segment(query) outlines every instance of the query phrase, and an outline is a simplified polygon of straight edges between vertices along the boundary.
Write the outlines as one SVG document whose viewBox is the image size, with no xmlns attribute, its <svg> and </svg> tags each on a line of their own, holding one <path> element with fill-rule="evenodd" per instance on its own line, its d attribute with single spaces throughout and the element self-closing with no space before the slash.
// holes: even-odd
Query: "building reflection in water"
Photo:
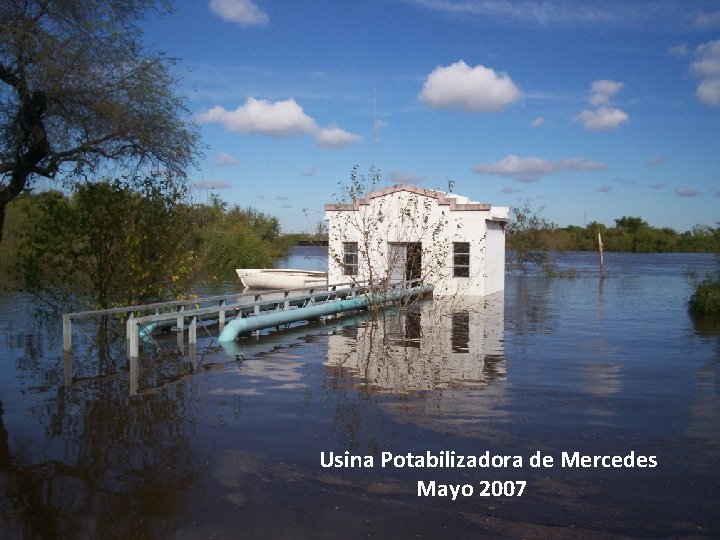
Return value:
<svg viewBox="0 0 720 540">
<path fill-rule="evenodd" d="M 483 298 L 466 298 L 448 306 L 438 299 L 402 310 L 386 310 L 373 319 L 368 319 L 356 328 L 329 337 L 326 366 L 356 380 L 356 384 L 368 392 L 401 395 L 424 391 L 459 388 L 468 390 L 484 387 L 494 380 L 506 378 L 506 364 L 503 352 L 503 327 L 504 303 L 502 294 Z"/>
<path fill-rule="evenodd" d="M 504 325 L 504 298 L 503 293 L 482 298 L 465 298 L 450 305 L 438 299 L 405 310 L 387 311 L 349 331 L 329 336 L 326 381 L 326 387 L 337 393 L 340 387 L 351 387 L 374 402 L 377 407 L 401 424 L 412 424 L 431 430 L 474 438 L 491 438 L 501 442 L 505 434 L 498 429 L 497 421 L 507 417 L 511 399 L 506 381 L 507 365 L 503 347 Z M 347 418 L 348 428 L 337 432 L 341 435 L 340 446 L 353 450 L 362 443 L 357 418 Z"/>
</svg>

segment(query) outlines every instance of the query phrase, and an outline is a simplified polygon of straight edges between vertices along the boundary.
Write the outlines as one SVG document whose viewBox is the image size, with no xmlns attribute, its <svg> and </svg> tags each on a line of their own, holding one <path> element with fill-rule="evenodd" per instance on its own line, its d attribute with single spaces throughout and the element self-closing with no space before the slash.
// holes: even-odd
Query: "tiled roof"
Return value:
<svg viewBox="0 0 720 540">
<path fill-rule="evenodd" d="M 490 211 L 492 204 L 472 202 L 459 202 L 457 196 L 445 192 L 422 188 L 416 186 L 405 184 L 401 184 L 368 193 L 365 197 L 346 204 L 326 204 L 324 207 L 326 211 L 351 211 L 356 210 L 362 205 L 369 205 L 372 199 L 404 191 L 436 199 L 440 205 L 447 205 L 451 211 Z M 462 199 L 468 200 L 464 196 Z"/>
</svg>

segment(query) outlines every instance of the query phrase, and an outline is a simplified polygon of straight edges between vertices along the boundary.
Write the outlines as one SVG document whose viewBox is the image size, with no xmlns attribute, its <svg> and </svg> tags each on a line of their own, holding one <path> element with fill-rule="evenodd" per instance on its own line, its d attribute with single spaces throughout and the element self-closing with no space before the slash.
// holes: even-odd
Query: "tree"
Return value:
<svg viewBox="0 0 720 540">
<path fill-rule="evenodd" d="M 520 208 L 516 207 L 511 208 L 512 218 L 506 229 L 509 247 L 513 250 L 513 266 L 525 272 L 529 264 L 538 266 L 548 275 L 554 274 L 555 269 L 549 252 L 553 249 L 551 235 L 556 229 L 555 225 L 544 218 L 540 212 L 533 212 L 527 204 Z"/>
<path fill-rule="evenodd" d="M 193 212 L 200 215 L 207 213 L 205 219 L 199 216 L 193 221 L 196 228 L 196 241 L 195 250 L 198 254 L 198 268 L 205 278 L 211 280 L 227 277 L 235 277 L 235 268 L 258 268 L 271 267 L 277 259 L 285 253 L 288 247 L 287 240 L 280 235 L 280 227 L 278 219 L 251 208 L 242 209 L 237 206 L 230 207 L 218 197 L 211 200 L 213 206 L 193 208 Z"/>
<path fill-rule="evenodd" d="M 621 218 L 615 219 L 616 227 L 627 231 L 630 233 L 636 233 L 641 230 L 649 228 L 649 224 L 639 217 L 628 216 L 624 216 Z"/>
<path fill-rule="evenodd" d="M 56 191 L 40 195 L 33 218 L 23 232 L 24 240 L 17 257 L 16 274 L 24 288 L 53 303 L 66 291 L 75 299 L 100 308 L 150 301 L 159 301 L 182 293 L 192 274 L 194 255 L 189 246 L 188 219 L 184 214 L 189 210 L 182 202 L 186 194 L 168 177 L 125 178 L 82 185 L 69 198 Z"/>
<path fill-rule="evenodd" d="M 186 112 L 184 100 L 173 93 L 176 81 L 169 71 L 171 61 L 159 54 L 144 54 L 140 42 L 139 19 L 159 3 L 155 0 L 4 0 L 0 5 L 0 239 L 7 204 L 22 193 L 31 189 L 34 181 L 41 177 L 74 182 L 111 165 L 127 168 L 147 167 L 160 168 L 180 177 L 197 156 L 198 132 L 184 120 Z M 162 0 L 158 8 L 167 8 L 166 0 Z"/>
</svg>

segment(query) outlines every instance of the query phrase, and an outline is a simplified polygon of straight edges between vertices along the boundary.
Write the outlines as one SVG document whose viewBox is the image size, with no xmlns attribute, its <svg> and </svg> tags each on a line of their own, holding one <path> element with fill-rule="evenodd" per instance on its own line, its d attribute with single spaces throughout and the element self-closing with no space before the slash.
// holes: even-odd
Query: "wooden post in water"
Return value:
<svg viewBox="0 0 720 540">
<path fill-rule="evenodd" d="M 72 371 L 72 362 L 73 356 L 71 351 L 64 351 L 63 354 L 64 364 L 63 368 L 64 378 L 64 386 L 70 386 L 73 380 Z"/>
<path fill-rule="evenodd" d="M 128 343 L 128 358 L 139 358 L 139 325 L 135 321 L 133 314 L 131 313 L 126 324 L 126 332 Z"/>
<path fill-rule="evenodd" d="M 600 231 L 598 233 L 598 240 L 599 254 L 600 276 L 601 280 L 605 278 L 606 276 L 604 258 L 603 245 Z"/>
<path fill-rule="evenodd" d="M 197 360 L 196 351 L 197 335 L 197 324 L 198 316 L 192 316 L 189 326 L 189 340 L 188 351 L 193 370 L 196 370 L 198 365 Z"/>
<path fill-rule="evenodd" d="M 224 298 L 220 303 L 220 308 L 218 314 L 218 326 L 221 332 L 225 325 L 225 318 L 227 301 Z"/>
<path fill-rule="evenodd" d="M 176 326 L 176 331 L 182 334 L 184 330 L 184 313 L 185 309 L 182 305 L 179 310 L 177 315 Z"/>
<path fill-rule="evenodd" d="M 72 351 L 72 322 L 71 318 L 69 314 L 63 314 L 62 319 L 63 343 L 63 351 L 67 353 Z"/>
<path fill-rule="evenodd" d="M 139 372 L 138 357 L 129 357 L 129 377 L 130 395 L 132 396 L 137 395 L 139 386 Z"/>
<path fill-rule="evenodd" d="M 195 345 L 197 340 L 196 336 L 197 324 L 197 316 L 193 316 L 192 315 L 191 320 L 189 327 L 189 344 L 191 345 Z"/>
</svg>

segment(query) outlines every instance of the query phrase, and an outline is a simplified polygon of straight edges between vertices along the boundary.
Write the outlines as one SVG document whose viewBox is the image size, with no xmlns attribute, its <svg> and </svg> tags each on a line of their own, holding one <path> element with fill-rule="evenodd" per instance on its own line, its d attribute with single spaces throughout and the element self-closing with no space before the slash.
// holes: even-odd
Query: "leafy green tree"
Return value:
<svg viewBox="0 0 720 540">
<path fill-rule="evenodd" d="M 290 244 L 280 234 L 280 226 L 277 218 L 270 216 L 251 208 L 242 209 L 237 206 L 230 207 L 218 198 L 213 200 L 211 206 L 201 206 L 194 209 L 194 214 L 203 216 L 202 220 L 196 220 L 197 227 L 195 237 L 198 260 L 198 272 L 210 279 L 235 278 L 235 268 L 261 268 L 273 266 L 275 260 L 286 252 Z"/>
<path fill-rule="evenodd" d="M 177 81 L 170 73 L 168 59 L 158 54 L 146 54 L 141 47 L 139 21 L 151 8 L 167 8 L 167 1 L 145 0 L 3 0 L 0 4 L 0 240 L 7 204 L 30 188 L 38 178 L 60 179 L 74 183 L 112 165 L 136 171 L 138 167 L 159 168 L 180 176 L 197 156 L 198 134 L 187 122 L 184 101 L 173 93 Z"/>
<path fill-rule="evenodd" d="M 185 194 L 171 178 L 156 175 L 139 179 L 125 178 L 80 186 L 70 198 L 56 192 L 45 194 L 38 201 L 38 207 L 24 235 L 15 272 L 24 288 L 46 298 L 57 300 L 58 294 L 68 290 L 73 297 L 102 308 L 117 305 L 165 299 L 182 293 L 192 274 L 194 256 L 188 245 L 186 206 L 181 203 Z"/>
<path fill-rule="evenodd" d="M 548 274 L 553 274 L 554 266 L 549 252 L 554 249 L 552 234 L 556 228 L 554 224 L 542 216 L 541 212 L 533 212 L 527 204 L 522 207 L 511 207 L 511 219 L 507 226 L 508 247 L 512 250 L 512 265 L 524 272 L 527 270 L 528 265 L 536 265 Z"/>
<path fill-rule="evenodd" d="M 616 227 L 624 230 L 630 233 L 635 233 L 642 229 L 648 228 L 649 227 L 648 223 L 643 220 L 639 217 L 632 217 L 624 216 L 621 218 L 615 219 Z"/>
</svg>

